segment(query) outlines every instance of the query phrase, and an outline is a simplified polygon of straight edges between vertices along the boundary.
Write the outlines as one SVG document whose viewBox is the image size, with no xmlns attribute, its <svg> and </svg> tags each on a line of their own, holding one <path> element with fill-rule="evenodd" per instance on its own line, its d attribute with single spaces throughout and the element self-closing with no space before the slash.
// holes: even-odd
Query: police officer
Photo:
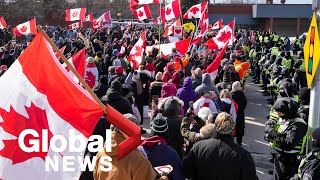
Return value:
<svg viewBox="0 0 320 180">
<path fill-rule="evenodd" d="M 320 179 L 320 128 L 316 128 L 313 132 L 310 138 L 312 150 L 301 162 L 298 170 L 298 174 L 297 174 L 289 180 L 316 180 Z"/>
<path fill-rule="evenodd" d="M 271 147 L 271 152 L 275 158 L 274 161 L 275 170 L 274 175 L 275 179 L 280 180 L 286 180 L 290 178 L 296 174 L 298 168 L 299 162 L 299 158 L 302 154 L 304 149 L 304 144 L 306 139 L 307 125 L 304 120 L 300 119 L 297 114 L 298 106 L 296 102 L 289 98 L 286 97 L 278 99 L 272 108 L 276 111 L 279 117 L 276 123 L 269 121 L 266 124 L 265 132 L 268 133 L 266 140 L 272 143 Z"/>
</svg>

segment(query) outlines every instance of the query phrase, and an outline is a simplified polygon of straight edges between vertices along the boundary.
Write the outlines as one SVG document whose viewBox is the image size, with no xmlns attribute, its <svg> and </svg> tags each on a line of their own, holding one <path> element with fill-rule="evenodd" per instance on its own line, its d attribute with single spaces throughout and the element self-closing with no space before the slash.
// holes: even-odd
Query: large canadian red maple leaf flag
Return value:
<svg viewBox="0 0 320 180">
<path fill-rule="evenodd" d="M 69 59 L 68 60 L 72 66 L 76 69 L 80 76 L 83 78 L 85 77 L 85 56 L 86 52 L 85 49 L 83 49 L 79 51 Z M 79 83 L 79 81 L 78 79 L 69 68 L 65 63 L 61 65 L 68 71 L 68 72 L 70 76 L 74 79 L 76 83 Z"/>
<path fill-rule="evenodd" d="M 186 19 L 201 18 L 202 13 L 207 9 L 208 3 L 208 1 L 204 2 L 200 4 L 197 4 L 193 6 L 184 14 L 183 18 Z"/>
<path fill-rule="evenodd" d="M 103 110 L 87 91 L 74 82 L 56 58 L 51 47 L 40 32 L 28 47 L 9 69 L 0 79 L 0 118 L 0 179 L 24 179 L 28 180 L 35 179 L 78 179 L 80 175 L 79 161 L 75 161 L 75 170 L 71 172 L 62 172 L 62 168 L 57 171 L 45 171 L 45 156 L 49 156 L 53 159 L 58 158 L 59 162 L 63 162 L 62 157 L 66 156 L 83 157 L 85 151 L 79 152 L 70 152 L 68 147 L 65 151 L 58 153 L 54 152 L 49 144 L 51 138 L 55 135 L 59 135 L 64 137 L 69 141 L 69 134 L 70 130 L 74 130 L 75 134 L 86 139 L 91 135 L 96 124 L 103 113 Z M 26 129 L 34 129 L 41 137 L 30 135 L 25 137 L 24 142 L 27 147 L 31 147 L 33 139 L 34 142 L 37 138 L 40 142 L 40 152 L 24 152 L 18 144 L 18 138 L 21 132 Z M 48 142 L 42 139 L 42 130 L 48 130 Z M 42 149 L 43 145 L 49 145 L 49 150 Z"/>
<path fill-rule="evenodd" d="M 162 23 L 169 21 L 181 15 L 180 2 L 180 0 L 176 0 L 168 4 L 163 8 L 162 7 L 159 11 L 161 17 Z"/>
<path fill-rule="evenodd" d="M 35 35 L 37 34 L 36 25 L 36 21 L 37 20 L 34 19 L 30 20 L 24 23 L 20 24 L 13 29 L 13 32 L 15 35 L 21 37 L 19 36 L 31 34 Z"/>
<path fill-rule="evenodd" d="M 228 46 L 228 43 L 225 43 L 224 46 L 224 48 L 220 51 L 218 55 L 212 63 L 208 66 L 206 70 L 210 75 L 212 80 L 216 78 L 220 64 L 223 57 L 225 53 Z"/>
<path fill-rule="evenodd" d="M 224 47 L 224 45 L 227 41 L 229 43 L 233 41 L 234 37 L 234 29 L 235 25 L 234 20 L 227 25 L 222 28 L 217 34 L 216 36 L 208 40 L 205 44 L 209 49 L 213 49 L 218 50 Z"/>
<path fill-rule="evenodd" d="M 0 17 L 0 29 L 3 29 L 7 27 L 7 25 L 5 19 L 2 17 Z"/>
<path fill-rule="evenodd" d="M 85 20 L 86 8 L 77 8 L 73 9 L 67 9 L 66 12 L 66 16 L 65 21 L 70 21 Z"/>
<path fill-rule="evenodd" d="M 150 10 L 148 5 L 146 5 L 144 6 L 140 8 L 139 8 L 132 13 L 136 16 L 135 17 L 140 21 L 143 21 L 144 20 L 152 17 Z"/>
<path fill-rule="evenodd" d="M 146 45 L 146 31 L 144 30 L 141 34 L 140 38 L 139 39 L 131 50 L 129 56 L 129 61 L 131 65 L 134 69 L 137 69 L 142 61 L 143 52 L 145 51 Z"/>
</svg>

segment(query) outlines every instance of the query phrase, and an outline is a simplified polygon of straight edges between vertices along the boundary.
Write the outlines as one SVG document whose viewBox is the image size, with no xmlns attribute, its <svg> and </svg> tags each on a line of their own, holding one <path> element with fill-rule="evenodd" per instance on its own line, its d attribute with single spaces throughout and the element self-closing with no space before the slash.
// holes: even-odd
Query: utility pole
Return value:
<svg viewBox="0 0 320 180">
<path fill-rule="evenodd" d="M 320 127 L 320 66 L 318 66 L 317 69 L 314 80 L 313 84 L 311 87 L 310 101 L 309 118 L 308 123 L 309 127 L 308 136 L 311 135 L 312 131 L 316 128 Z M 313 0 L 313 11 L 317 12 L 316 13 L 318 29 L 319 32 L 320 23 L 319 22 L 318 12 L 320 7 L 320 1 L 318 0 Z M 309 152 L 311 145 L 310 147 L 310 142 L 308 137 L 307 146 L 307 153 Z M 317 51 L 320 49 L 316 49 L 320 47 L 314 47 L 316 52 Z"/>
</svg>

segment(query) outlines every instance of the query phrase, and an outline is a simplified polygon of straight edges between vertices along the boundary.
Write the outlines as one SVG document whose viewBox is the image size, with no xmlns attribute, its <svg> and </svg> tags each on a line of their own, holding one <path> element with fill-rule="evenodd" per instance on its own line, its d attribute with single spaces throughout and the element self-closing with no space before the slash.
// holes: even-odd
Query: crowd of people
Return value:
<svg viewBox="0 0 320 180">
<path fill-rule="evenodd" d="M 230 179 L 253 180 L 257 179 L 255 164 L 250 153 L 242 147 L 242 140 L 245 133 L 245 111 L 247 104 L 247 99 L 245 93 L 246 80 L 250 73 L 256 84 L 262 83 L 263 95 L 270 96 L 269 102 L 272 106 L 265 130 L 266 134 L 265 138 L 270 144 L 272 157 L 271 161 L 275 166 L 275 171 L 270 173 L 274 175 L 275 179 L 319 179 L 320 158 L 319 154 L 320 146 L 320 130 L 316 129 L 312 135 L 312 150 L 304 159 L 309 106 L 310 92 L 307 87 L 302 50 L 303 40 L 299 38 L 292 44 L 287 36 L 281 37 L 275 33 L 269 33 L 250 30 L 238 29 L 235 32 L 236 39 L 232 46 L 228 47 L 221 62 L 217 75 L 213 76 L 206 72 L 207 67 L 214 61 L 219 52 L 215 50 L 210 50 L 202 43 L 197 46 L 192 46 L 189 52 L 184 55 L 174 48 L 169 56 L 164 55 L 155 47 L 151 55 L 144 54 L 143 60 L 138 69 L 132 69 L 127 58 L 132 48 L 140 36 L 143 27 L 132 26 L 118 26 L 111 29 L 94 30 L 86 29 L 70 30 L 61 28 L 44 27 L 44 29 L 59 48 L 65 47 L 64 53 L 67 58 L 72 56 L 81 49 L 86 48 L 87 62 L 87 67 L 96 68 L 98 75 L 97 79 L 92 86 L 93 91 L 102 102 L 110 105 L 134 123 L 140 125 L 146 124 L 145 119 L 149 117 L 151 132 L 147 134 L 145 129 L 140 128 L 145 137 L 139 147 L 121 160 L 117 159 L 117 147 L 128 136 L 108 123 L 106 117 L 102 117 L 96 126 L 93 134 L 104 135 L 106 129 L 112 128 L 112 152 L 100 152 L 96 155 L 86 151 L 86 156 L 97 156 L 96 168 L 100 166 L 99 159 L 105 155 L 111 156 L 113 168 L 110 172 L 104 172 L 97 168 L 92 172 L 86 171 L 82 173 L 81 179 L 93 179 L 97 180 L 116 179 L 137 179 L 141 180 L 162 179 L 179 180 L 190 179 L 195 180 Z M 1 37 L 0 62 L 0 76 L 6 71 L 26 47 L 33 37 L 14 41 L 10 29 L 6 29 L 0 33 L 5 35 Z M 167 39 L 162 36 L 159 42 L 157 28 L 147 28 L 147 45 L 167 42 Z M 152 168 L 170 164 L 174 169 L 168 174 L 158 173 Z M 204 39 L 210 39 L 215 34 L 210 32 Z M 185 38 L 192 37 L 192 33 L 185 33 Z M 79 34 L 85 38 L 79 38 Z"/>
</svg>

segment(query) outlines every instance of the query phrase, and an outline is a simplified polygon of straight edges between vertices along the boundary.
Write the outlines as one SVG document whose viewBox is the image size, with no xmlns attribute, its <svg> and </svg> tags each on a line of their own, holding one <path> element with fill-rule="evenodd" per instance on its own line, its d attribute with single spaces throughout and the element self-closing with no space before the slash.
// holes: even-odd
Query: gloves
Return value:
<svg viewBox="0 0 320 180">
<path fill-rule="evenodd" d="M 270 133 L 273 129 L 274 131 L 274 123 L 271 121 L 267 121 L 265 124 L 265 133 Z"/>
<path fill-rule="evenodd" d="M 278 137 L 278 133 L 274 130 L 272 130 L 269 134 L 269 138 L 272 139 L 276 139 Z"/>
</svg>

